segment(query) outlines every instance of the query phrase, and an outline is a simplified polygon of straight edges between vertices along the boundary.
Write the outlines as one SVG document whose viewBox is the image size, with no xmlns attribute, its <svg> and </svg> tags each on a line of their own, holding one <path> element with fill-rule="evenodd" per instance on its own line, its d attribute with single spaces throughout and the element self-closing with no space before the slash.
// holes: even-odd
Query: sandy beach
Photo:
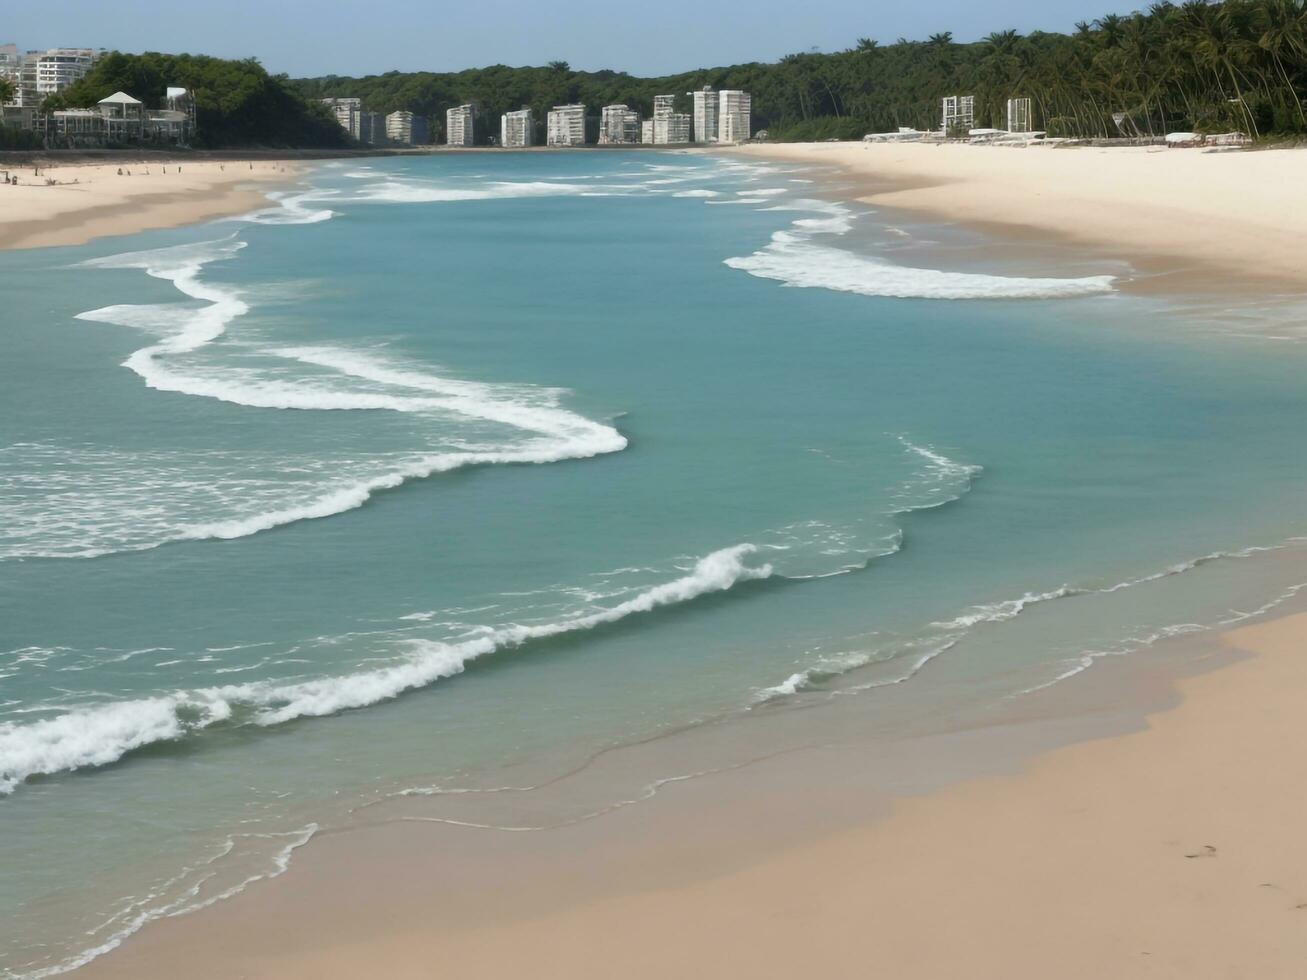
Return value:
<svg viewBox="0 0 1307 980">
<path fill-rule="evenodd" d="M 1035 241 L 1053 236 L 1091 248 L 1111 258 L 1127 259 L 1156 279 L 1160 288 L 1187 289 L 1213 277 L 1259 280 L 1272 288 L 1297 288 L 1307 284 L 1307 264 L 1302 261 L 1304 224 L 1307 220 L 1307 149 L 1209 153 L 1201 150 L 1148 147 L 1007 147 L 961 144 L 816 143 L 750 145 L 737 151 L 750 157 L 827 165 L 841 169 L 858 184 L 858 199 L 866 203 L 1023 235 Z"/>
<path fill-rule="evenodd" d="M 509 833 L 432 818 L 419 804 L 321 833 L 297 852 L 285 873 L 193 914 L 160 918 L 77 972 L 86 977 L 459 978 L 892 977 L 898 980 L 1020 980 L 1298 978 L 1307 956 L 1307 761 L 1294 749 L 1307 735 L 1306 611 L 1220 634 L 1182 639 L 1150 666 L 1113 662 L 1027 701 L 1004 719 L 916 742 L 807 747 L 684 784 L 600 818 L 527 833 Z M 1053 236 L 1130 261 L 1172 290 L 1217 274 L 1292 292 L 1307 283 L 1301 215 L 1307 219 L 1306 150 L 1218 154 L 1179 151 L 813 144 L 743 147 L 749 156 L 838 166 L 867 202 L 1046 240 Z M 264 199 L 260 187 L 295 175 L 290 164 L 242 163 L 149 164 L 119 178 L 116 164 L 52 169 L 0 190 L 0 245 L 11 248 L 59 245 L 252 210 Z M 999 760 L 970 770 L 954 761 L 973 752 Z"/>
<path fill-rule="evenodd" d="M 1307 685 L 1307 663 L 1299 655 L 1307 630 L 1305 613 L 1226 633 L 1206 656 L 1235 664 L 1182 681 L 1180 707 L 1152 712 L 1144 730 L 1063 747 L 1037 758 L 1017 774 L 985 777 L 895 804 L 888 817 L 778 845 L 763 829 L 797 815 L 796 795 L 820 808 L 802 773 L 827 768 L 808 753 L 782 763 L 790 788 L 774 772 L 746 774 L 669 801 L 659 817 L 641 806 L 624 812 L 616 828 L 506 835 L 436 824 L 392 823 L 317 841 L 278 879 L 202 913 L 158 922 L 85 970 L 87 976 L 318 977 L 451 975 L 465 977 L 859 976 L 1013 978 L 1288 978 L 1300 976 L 1307 953 L 1307 843 L 1299 830 L 1307 816 L 1307 765 L 1292 748 L 1305 736 L 1300 694 Z"/>
<path fill-rule="evenodd" d="M 294 164 L 282 161 L 152 161 L 142 162 L 86 163 L 37 168 L 0 165 L 0 170 L 18 177 L 18 186 L 0 185 L 0 248 L 26 248 L 82 244 L 96 238 L 188 224 L 251 211 L 266 200 L 260 187 L 293 178 L 298 172 Z"/>
</svg>

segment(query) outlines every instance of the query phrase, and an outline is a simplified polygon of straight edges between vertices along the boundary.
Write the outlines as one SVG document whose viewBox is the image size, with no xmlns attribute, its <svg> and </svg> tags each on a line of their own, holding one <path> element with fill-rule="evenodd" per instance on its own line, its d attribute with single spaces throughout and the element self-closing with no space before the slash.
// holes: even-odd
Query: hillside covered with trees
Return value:
<svg viewBox="0 0 1307 980">
<path fill-rule="evenodd" d="M 580 72 L 559 61 L 543 67 L 492 67 L 452 73 L 389 73 L 361 78 L 330 76 L 292 82 L 305 97 L 358 96 L 375 113 L 406 109 L 431 119 L 434 134 L 442 133 L 445 108 L 470 101 L 479 107 L 478 143 L 497 132 L 499 113 L 531 106 L 541 123 L 549 106 L 582 101 L 592 108 L 622 102 L 649 114 L 655 94 L 674 93 L 688 112 L 688 91 L 705 86 L 746 89 L 753 94 L 754 127 L 781 141 L 847 137 L 904 126 L 931 128 L 939 126 L 939 99 L 946 94 L 975 94 L 977 125 L 1002 125 L 1005 100 L 1016 95 L 1033 98 L 1036 127 L 1064 137 L 1107 137 L 1120 135 L 1112 114 L 1125 112 L 1138 132 L 1243 130 L 1257 136 L 1307 135 L 1307 0 L 1193 0 L 1180 4 L 1158 2 L 1142 13 L 1106 16 L 1078 25 L 1074 34 L 995 32 L 979 42 L 956 43 L 949 32 L 884 45 L 864 38 L 842 53 L 795 53 L 774 64 L 755 63 L 642 79 L 616 71 Z"/>
<path fill-rule="evenodd" d="M 154 108 L 162 105 L 167 86 L 185 87 L 195 96 L 197 119 L 197 147 L 227 147 L 324 148 L 345 146 L 348 140 L 332 114 L 318 102 L 306 100 L 284 76 L 272 76 L 254 59 L 234 61 L 201 56 L 148 53 L 136 55 L 113 52 L 99 59 L 86 77 L 47 101 L 43 108 L 92 107 L 101 99 L 121 89 Z"/>
</svg>

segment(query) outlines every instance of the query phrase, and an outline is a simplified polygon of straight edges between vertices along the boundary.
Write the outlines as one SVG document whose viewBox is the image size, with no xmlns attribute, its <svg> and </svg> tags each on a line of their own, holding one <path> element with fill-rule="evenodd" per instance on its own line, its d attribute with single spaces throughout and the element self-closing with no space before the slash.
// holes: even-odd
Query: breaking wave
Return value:
<svg viewBox="0 0 1307 980">
<path fill-rule="evenodd" d="M 210 687 L 80 708 L 35 723 L 0 723 L 0 795 L 6 795 L 31 776 L 106 765 L 143 746 L 179 739 L 219 723 L 267 726 L 368 706 L 461 673 L 470 662 L 505 649 L 520 647 L 530 642 L 616 623 L 630 616 L 688 602 L 706 594 L 727 591 L 738 583 L 766 579 L 774 573 L 772 564 L 749 565 L 745 560 L 758 549 L 747 543 L 715 551 L 697 561 L 688 574 L 644 590 L 616 605 L 542 624 L 501 626 L 459 642 L 409 641 L 410 651 L 402 661 L 383 667 L 293 683 L 266 682 Z"/>
<path fill-rule="evenodd" d="M 431 422 L 432 432 L 447 433 L 440 451 L 413 451 L 379 456 L 333 473 L 328 466 L 317 480 L 267 487 L 264 479 L 257 494 L 231 493 L 219 509 L 234 511 L 205 518 L 193 513 L 194 504 L 159 517 L 155 509 L 138 534 L 132 531 L 130 517 L 140 514 L 131 480 L 117 466 L 102 467 L 102 483 L 84 479 L 69 486 L 57 476 L 4 504 L 4 526 L 15 529 L 0 534 L 0 557 L 89 557 L 176 541 L 240 537 L 297 521 L 331 516 L 363 505 L 378 491 L 462 467 L 479 465 L 542 464 L 621 451 L 628 442 L 615 428 L 563 409 L 558 389 L 452 380 L 363 351 L 329 347 L 240 346 L 240 356 L 258 367 L 239 367 L 211 355 L 231 326 L 251 309 L 238 289 L 204 279 L 205 266 L 236 257 L 246 244 L 233 238 L 98 258 L 83 264 L 94 269 L 140 269 L 152 277 L 169 281 L 186 297 L 201 304 L 116 305 L 79 313 L 78 319 L 133 327 L 159 339 L 129 355 L 123 363 L 151 389 L 213 399 L 248 408 L 307 411 L 371 411 L 408 414 Z M 69 459 L 84 467 L 80 454 L 68 452 Z M 156 480 L 160 487 L 187 474 Z M 85 522 L 64 519 L 75 511 Z M 46 449 L 46 462 L 59 462 Z"/>
</svg>

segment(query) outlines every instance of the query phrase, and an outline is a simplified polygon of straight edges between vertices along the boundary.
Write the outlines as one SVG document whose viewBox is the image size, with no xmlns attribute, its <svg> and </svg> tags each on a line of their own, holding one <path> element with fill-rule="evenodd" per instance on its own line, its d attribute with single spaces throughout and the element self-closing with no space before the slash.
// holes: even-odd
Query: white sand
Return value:
<svg viewBox="0 0 1307 980">
<path fill-rule="evenodd" d="M 1131 259 L 1151 260 L 1154 268 L 1201 271 L 1219 276 L 1262 276 L 1297 287 L 1307 283 L 1307 149 L 1207 153 L 1197 149 L 1060 147 L 1006 147 L 960 144 L 896 144 L 818 143 L 750 145 L 737 151 L 752 157 L 834 165 L 869 183 L 860 199 L 871 204 L 913 210 L 954 220 L 1052 233 Z"/>
<path fill-rule="evenodd" d="M 0 249 L 80 244 L 94 238 L 186 224 L 252 210 L 265 202 L 258 185 L 291 179 L 297 171 L 292 164 L 278 161 L 191 161 L 73 165 L 41 168 L 38 176 L 31 165 L 8 170 L 20 180 L 18 186 L 0 185 Z"/>
</svg>

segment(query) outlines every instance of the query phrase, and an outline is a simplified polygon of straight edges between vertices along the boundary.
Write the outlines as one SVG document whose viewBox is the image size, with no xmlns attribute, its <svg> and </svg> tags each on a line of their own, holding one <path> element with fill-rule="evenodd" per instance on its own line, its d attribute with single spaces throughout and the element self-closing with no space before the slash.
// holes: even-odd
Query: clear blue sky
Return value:
<svg viewBox="0 0 1307 980">
<path fill-rule="evenodd" d="M 42 0 L 7 5 L 0 16 L 0 43 L 15 42 L 22 48 L 77 46 L 201 53 L 224 57 L 257 57 L 271 71 L 299 75 L 379 73 L 390 69 L 447 71 L 492 64 L 529 65 L 562 58 L 578 69 L 612 68 L 646 76 L 748 61 L 770 61 L 788 53 L 816 48 L 828 52 L 849 47 L 862 35 L 889 43 L 898 37 L 923 38 L 933 32 L 951 30 L 957 40 L 973 40 L 995 29 L 1070 31 L 1074 22 L 1129 9 L 1129 0 L 779 0 L 716 2 L 712 0 L 665 0 L 649 4 L 624 4 L 606 0 L 485 0 L 464 2 L 409 0 Z"/>
</svg>

